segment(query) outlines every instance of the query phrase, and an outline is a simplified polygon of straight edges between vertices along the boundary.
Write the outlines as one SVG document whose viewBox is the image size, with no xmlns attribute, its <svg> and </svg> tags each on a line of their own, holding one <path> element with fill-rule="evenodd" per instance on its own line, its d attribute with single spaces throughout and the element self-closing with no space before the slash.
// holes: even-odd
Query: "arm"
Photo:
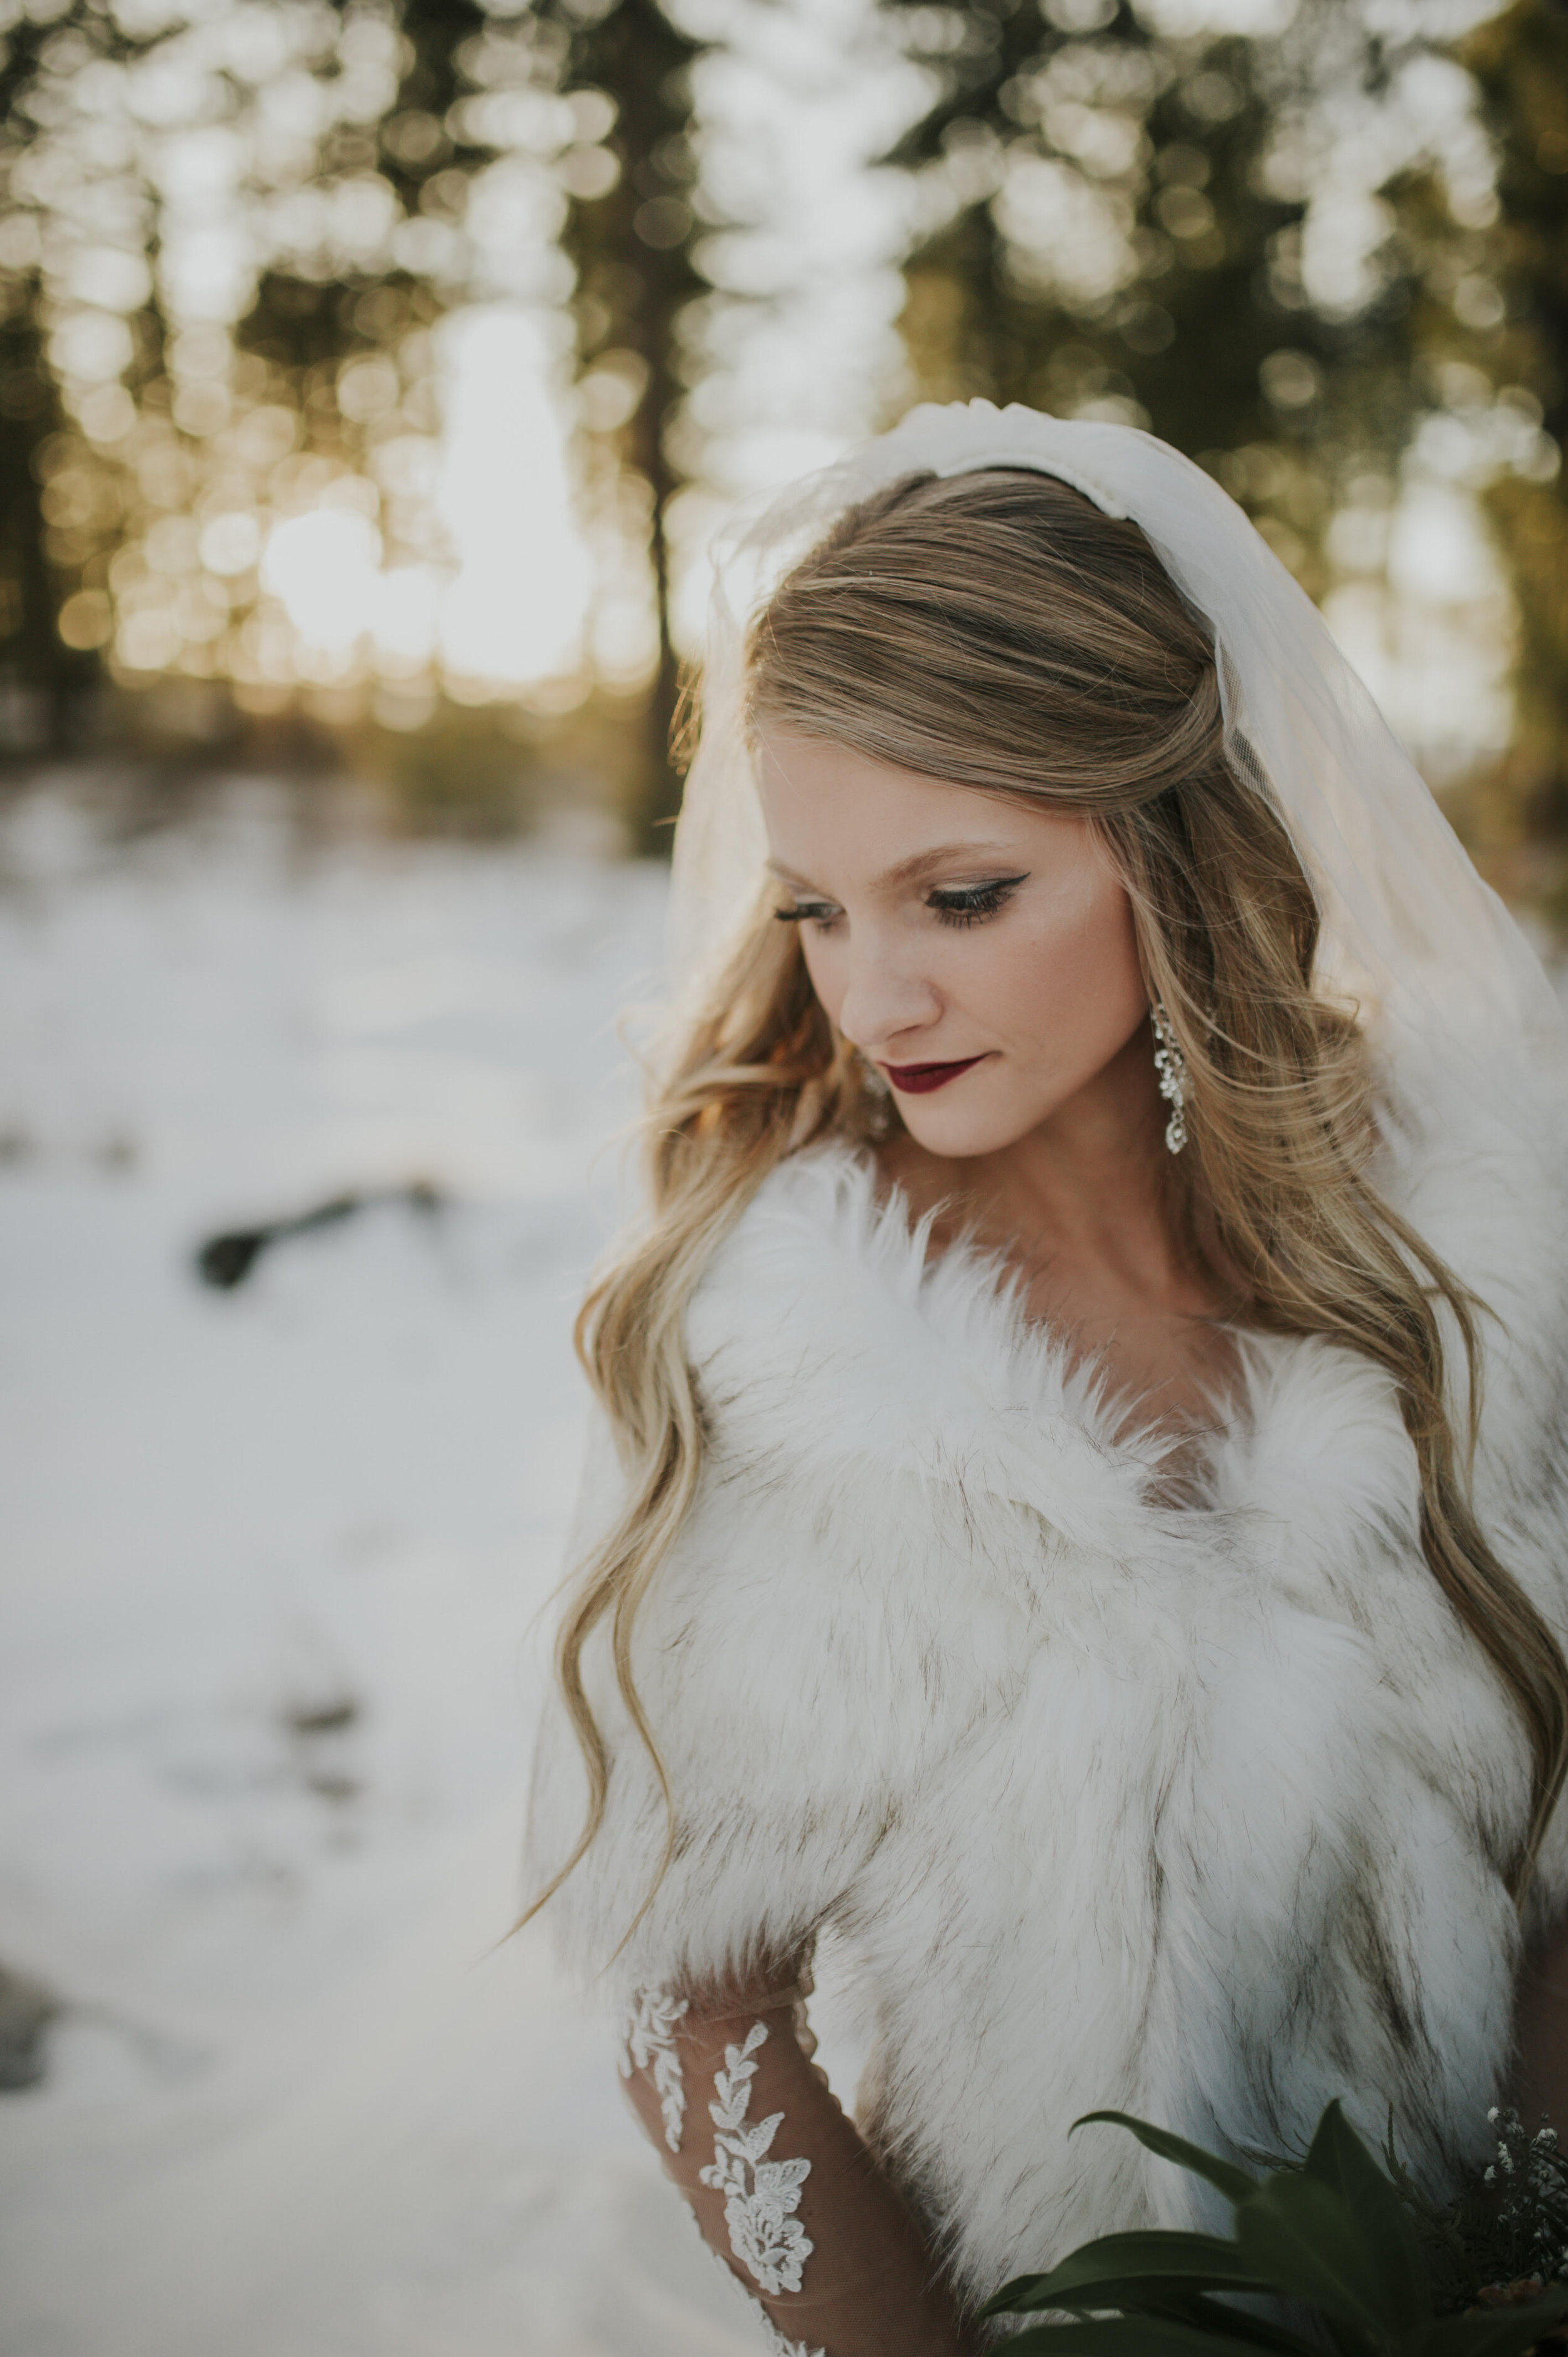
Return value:
<svg viewBox="0 0 1568 2357">
<path fill-rule="evenodd" d="M 796 1987 L 677 2004 L 657 1992 L 644 1993 L 628 2035 L 626 2060 L 632 2104 L 709 2244 L 760 2303 L 787 2342 L 808 2357 L 965 2357 L 979 2346 L 963 2330 L 918 2227 L 809 2058 L 813 2042 L 801 2027 Z"/>
<path fill-rule="evenodd" d="M 1511 2098 L 1526 2127 L 1533 2129 L 1544 2112 L 1563 2135 L 1568 2136 L 1568 1927 L 1561 1926 L 1528 1953 L 1520 1971 L 1516 2001 L 1517 2057 Z"/>
</svg>

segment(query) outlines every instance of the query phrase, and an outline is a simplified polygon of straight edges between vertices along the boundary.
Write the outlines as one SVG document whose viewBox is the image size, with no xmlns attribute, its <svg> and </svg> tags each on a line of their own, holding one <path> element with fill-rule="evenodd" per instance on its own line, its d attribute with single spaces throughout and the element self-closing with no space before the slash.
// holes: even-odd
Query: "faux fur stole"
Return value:
<svg viewBox="0 0 1568 2357">
<path fill-rule="evenodd" d="M 1190 1525 L 1191 1513 L 1253 1511 L 1327 1534 L 1372 1523 L 1409 1544 L 1419 1511 L 1416 1467 L 1390 1380 L 1366 1358 L 1324 1338 L 1240 1337 L 1241 1392 L 1214 1426 L 1203 1492 L 1176 1518 L 1157 1502 L 1172 1441 L 1139 1426 L 1092 1361 L 1072 1365 L 1065 1341 L 1026 1316 L 1000 1260 L 961 1243 L 930 1257 L 928 1222 L 914 1222 L 897 1192 L 881 1199 L 868 1157 L 832 1142 L 800 1153 L 772 1172 L 710 1265 L 688 1315 L 688 1343 L 718 1465 L 811 1467 L 816 1479 L 875 1465 L 974 1499 L 989 1494 L 1036 1512 L 1065 1541 L 1121 1556 Z M 1431 1083 L 1387 1143 L 1376 1175 L 1384 1196 L 1483 1304 L 1484 1409 L 1475 1473 L 1477 1501 L 1502 1544 L 1547 1482 L 1563 1437 L 1568 1350 L 1568 1175 Z M 1446 1321 L 1450 1399 L 1460 1436 L 1467 1406 L 1463 1349 Z M 1552 1582 L 1537 1600 L 1555 1613 L 1560 1593 Z"/>
<path fill-rule="evenodd" d="M 820 1542 L 850 1555 L 868 1609 L 846 1642 L 875 1642 L 883 1626 L 920 1631 L 929 1659 L 946 1645 L 973 1654 L 975 1630 L 997 1598 L 1021 1648 L 1063 1633 L 1064 1563 L 1115 1566 L 1087 1583 L 1080 1623 L 1187 1593 L 1207 1615 L 1230 1590 L 1239 1620 L 1279 1603 L 1370 1638 L 1393 1695 L 1388 1734 L 1428 1781 L 1456 1792 L 1479 1848 L 1498 1859 L 1513 1852 L 1527 1810 L 1528 1755 L 1516 1713 L 1438 1590 L 1420 1544 L 1419 1471 L 1391 1378 L 1367 1358 L 1323 1337 L 1240 1339 L 1241 1391 L 1208 1438 L 1198 1501 L 1177 1510 L 1161 1500 L 1169 1441 L 1134 1426 L 1103 1379 L 1024 1311 L 996 1261 L 961 1244 L 934 1258 L 900 1196 L 880 1200 L 868 1157 L 831 1143 L 799 1154 L 772 1173 L 714 1260 L 688 1314 L 688 1346 L 709 1426 L 712 1490 L 730 1492 L 712 1528 L 762 1533 L 771 1514 L 814 1519 Z M 1477 1509 L 1497 1548 L 1568 1649 L 1568 1209 L 1564 1165 L 1487 1118 L 1435 1069 L 1407 1088 L 1375 1174 L 1383 1195 L 1482 1303 L 1483 1405 L 1472 1480 Z M 756 1585 L 742 1579 L 730 1598 L 683 1596 L 679 1621 L 699 1645 L 709 1611 L 742 1644 Z M 1537 1911 L 1568 1906 L 1568 1812 L 1559 1811 L 1536 1890 Z M 1451 1405 L 1462 1442 L 1467 1396 L 1460 1338 L 1445 1311 Z M 1043 1595 L 1034 1529 L 1045 1536 L 1056 1593 Z M 967 1543 L 972 1581 L 954 1579 L 955 1533 Z M 927 1501 L 911 1538 L 910 1494 Z"/>
<path fill-rule="evenodd" d="M 721 1968 L 756 1940 L 798 1938 L 875 1836 L 862 1824 L 931 1777 L 931 1754 L 1012 1689 L 1042 1645 L 1079 1657 L 1117 1628 L 1143 1632 L 1172 1616 L 1165 1657 L 1201 1663 L 1273 1609 L 1274 1633 L 1260 1637 L 1283 1706 L 1302 1697 L 1303 1643 L 1365 1642 L 1402 1753 L 1428 1782 L 1465 1787 L 1461 1808 L 1482 1849 L 1499 1857 L 1519 1838 L 1529 1769 L 1517 1717 L 1439 1592 L 1421 1552 L 1416 1459 L 1389 1378 L 1367 1359 L 1321 1337 L 1245 1340 L 1242 1398 L 1212 1437 L 1203 1503 L 1178 1512 L 1159 1501 L 1166 1442 L 1126 1433 L 1103 1385 L 1022 1310 L 993 1261 L 960 1245 L 934 1259 L 899 1197 L 880 1203 L 867 1159 L 832 1143 L 797 1154 L 772 1172 L 714 1255 L 688 1311 L 687 1345 L 705 1414 L 708 1455 L 698 1501 L 639 1609 L 633 1665 L 680 1811 L 679 1854 L 632 1938 L 624 1936 L 664 1846 L 664 1800 L 618 1699 L 603 1627 L 584 1659 L 587 1693 L 612 1756 L 607 1826 L 552 1909 L 564 1948 L 591 1977 L 615 1954 L 614 1982 Z M 1562 1165 L 1482 1120 L 1438 1075 L 1412 1092 L 1377 1175 L 1386 1198 L 1484 1302 L 1485 1408 L 1474 1474 L 1476 1503 L 1503 1557 L 1568 1641 L 1563 1467 L 1568 1458 L 1568 1217 Z M 557 1709 L 542 1730 L 532 1809 L 532 1871 L 548 1877 L 570 1852 L 586 1796 L 575 1744 Z M 583 1485 L 575 1554 L 613 1520 L 622 1492 L 613 1448 L 601 1423 Z M 1541 1905 L 1568 1901 L 1568 1819 L 1542 1861 Z M 768 1844 L 788 1839 L 800 1853 L 798 1887 L 770 1866 Z M 794 1826 L 809 1819 L 825 1852 L 808 1875 Z"/>
<path fill-rule="evenodd" d="M 1507 2062 L 1517 1926 L 1501 1870 L 1526 1823 L 1530 1759 L 1517 1713 L 1424 1563 L 1415 1455 L 1387 1375 L 1324 1337 L 1245 1340 L 1243 1395 L 1214 1429 L 1199 1504 L 1162 1503 L 1163 1441 L 1118 1432 L 1118 1405 L 1021 1307 L 993 1262 L 961 1246 L 939 1256 L 857 1152 L 830 1143 L 775 1169 L 715 1254 L 688 1311 L 687 1339 L 708 1441 L 698 1497 L 640 1605 L 632 1650 L 636 1683 L 667 1770 L 675 1818 L 618 1696 L 604 1623 L 584 1652 L 585 1684 L 610 1761 L 603 1825 L 548 1910 L 566 1958 L 607 1997 L 783 1958 L 823 1931 L 875 2036 L 856 2117 L 952 2246 L 961 2279 L 978 2290 L 1112 2226 L 1185 2221 L 1176 2174 L 1111 2137 L 1066 2139 L 1081 2112 L 1112 2103 L 1194 2136 L 1284 2148 L 1340 2093 L 1378 2137 L 1392 2105 L 1402 2152 L 1435 2184 L 1478 2142 Z M 1563 1160 L 1496 1129 L 1439 1077 L 1408 1100 L 1378 1175 L 1385 1197 L 1484 1302 L 1486 1399 L 1474 1476 L 1477 1508 L 1501 1556 L 1567 1641 L 1568 1233 Z M 582 1827 L 586 1780 L 559 1704 L 542 1726 L 530 1824 L 535 1881 L 564 1863 Z M 622 1490 L 603 1426 L 585 1482 L 580 1542 L 614 1518 Z M 1537 1883 L 1543 1911 L 1568 1904 L 1568 1822 L 1560 1809 Z"/>
</svg>

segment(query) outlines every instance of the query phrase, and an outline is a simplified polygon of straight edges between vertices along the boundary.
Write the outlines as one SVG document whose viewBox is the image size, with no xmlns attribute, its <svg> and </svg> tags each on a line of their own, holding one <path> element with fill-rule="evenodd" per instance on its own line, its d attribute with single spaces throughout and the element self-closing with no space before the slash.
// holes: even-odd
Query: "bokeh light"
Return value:
<svg viewBox="0 0 1568 2357">
<path fill-rule="evenodd" d="M 1446 654 L 1431 584 L 1480 581 L 1477 560 L 1397 576 L 1406 525 L 1378 524 L 1347 485 L 1308 480 L 1326 461 L 1325 322 L 1353 334 L 1387 295 L 1402 236 L 1390 188 L 1426 173 L 1458 237 L 1438 296 L 1460 337 L 1502 333 L 1507 300 L 1480 241 L 1498 217 L 1497 159 L 1469 73 L 1402 0 L 1379 0 L 1387 71 L 1358 80 L 1283 0 L 1145 0 L 1133 40 L 1108 0 L 1046 0 L 1043 46 L 1005 85 L 989 116 L 957 108 L 919 162 L 884 162 L 974 59 L 972 11 L 852 0 L 692 0 L 685 127 L 628 167 L 615 98 L 573 74 L 571 26 L 606 12 L 500 5 L 450 42 L 435 81 L 394 0 L 27 0 L 38 53 L 5 157 L 0 287 L 33 285 L 48 382 L 14 368 L 0 403 L 59 397 L 59 426 L 37 447 L 46 560 L 62 578 L 58 637 L 133 689 L 171 674 L 225 683 L 254 713 L 328 695 L 337 716 L 371 709 L 410 727 L 439 700 L 554 712 L 646 692 L 671 650 L 699 651 L 710 535 L 734 502 L 829 458 L 919 391 L 981 390 L 951 318 L 935 367 L 908 259 L 982 208 L 1009 298 L 1061 314 L 1064 330 L 1022 391 L 1062 414 L 1149 425 L 1134 371 L 1178 351 L 1169 273 L 1217 271 L 1229 250 L 1215 156 L 1260 96 L 1267 117 L 1249 183 L 1262 200 L 1293 209 L 1259 272 L 1279 327 L 1255 373 L 1273 439 L 1206 456 L 1406 714 L 1444 713 L 1471 749 L 1496 745 L 1513 642 L 1491 589 L 1446 598 Z M 1528 390 L 1444 362 L 1391 505 L 1473 554 L 1478 503 L 1500 473 L 1538 481 L 1558 458 Z M 648 354 L 603 336 L 574 207 L 624 200 L 622 272 L 687 252 L 693 275 L 669 324 L 670 386 L 651 387 Z M 1274 78 L 1249 84 L 1215 34 L 1278 42 Z M 1485 13 L 1481 0 L 1441 0 L 1444 40 Z M 646 445 L 650 400 L 663 401 L 660 458 Z M 1180 75 L 1181 135 L 1157 115 Z"/>
</svg>

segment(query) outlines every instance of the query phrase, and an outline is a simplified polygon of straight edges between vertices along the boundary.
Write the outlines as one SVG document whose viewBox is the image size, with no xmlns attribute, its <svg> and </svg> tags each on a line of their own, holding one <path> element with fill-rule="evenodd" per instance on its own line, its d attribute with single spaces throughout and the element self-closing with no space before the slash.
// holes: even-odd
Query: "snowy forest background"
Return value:
<svg viewBox="0 0 1568 2357">
<path fill-rule="evenodd" d="M 360 773 L 379 781 L 402 819 L 497 828 L 549 799 L 599 799 L 645 847 L 677 798 L 665 751 L 678 661 L 695 651 L 704 541 L 727 502 L 828 456 L 917 398 L 981 395 L 1147 424 L 1217 473 L 1317 597 L 1504 879 L 1551 899 L 1568 813 L 1564 504 L 1559 454 L 1568 374 L 1568 14 L 1549 0 L 3 0 L 0 273 L 0 732 L 12 755 L 110 748 Z"/>
<path fill-rule="evenodd" d="M 730 2357 L 757 2346 L 622 2111 L 603 2029 L 562 1990 L 537 1940 L 509 1942 L 522 1779 L 584 1424 L 569 1318 L 618 1200 L 617 1138 L 636 1097 L 617 1013 L 657 989 L 674 703 L 699 641 L 707 537 L 730 509 L 926 398 L 982 396 L 1151 425 L 1219 478 L 1321 605 L 1487 871 L 1549 940 L 1568 919 L 1568 5 L 1473 0 L 0 0 L 0 2345 L 14 2357 Z M 818 2014 L 836 2085 L 853 2084 L 857 2033 L 826 1975 Z"/>
</svg>

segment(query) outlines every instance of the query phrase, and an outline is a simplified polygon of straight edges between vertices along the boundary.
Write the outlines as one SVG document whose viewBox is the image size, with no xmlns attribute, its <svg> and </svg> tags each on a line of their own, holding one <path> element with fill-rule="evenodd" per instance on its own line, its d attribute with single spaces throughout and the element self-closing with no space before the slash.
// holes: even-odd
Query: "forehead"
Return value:
<svg viewBox="0 0 1568 2357">
<path fill-rule="evenodd" d="M 1083 844 L 1090 823 L 1081 813 L 1059 810 L 911 771 L 850 748 L 776 727 L 759 735 L 757 776 L 772 864 L 779 873 L 825 884 L 830 877 L 893 879 L 942 858 L 1001 856 L 1026 864 Z"/>
</svg>

